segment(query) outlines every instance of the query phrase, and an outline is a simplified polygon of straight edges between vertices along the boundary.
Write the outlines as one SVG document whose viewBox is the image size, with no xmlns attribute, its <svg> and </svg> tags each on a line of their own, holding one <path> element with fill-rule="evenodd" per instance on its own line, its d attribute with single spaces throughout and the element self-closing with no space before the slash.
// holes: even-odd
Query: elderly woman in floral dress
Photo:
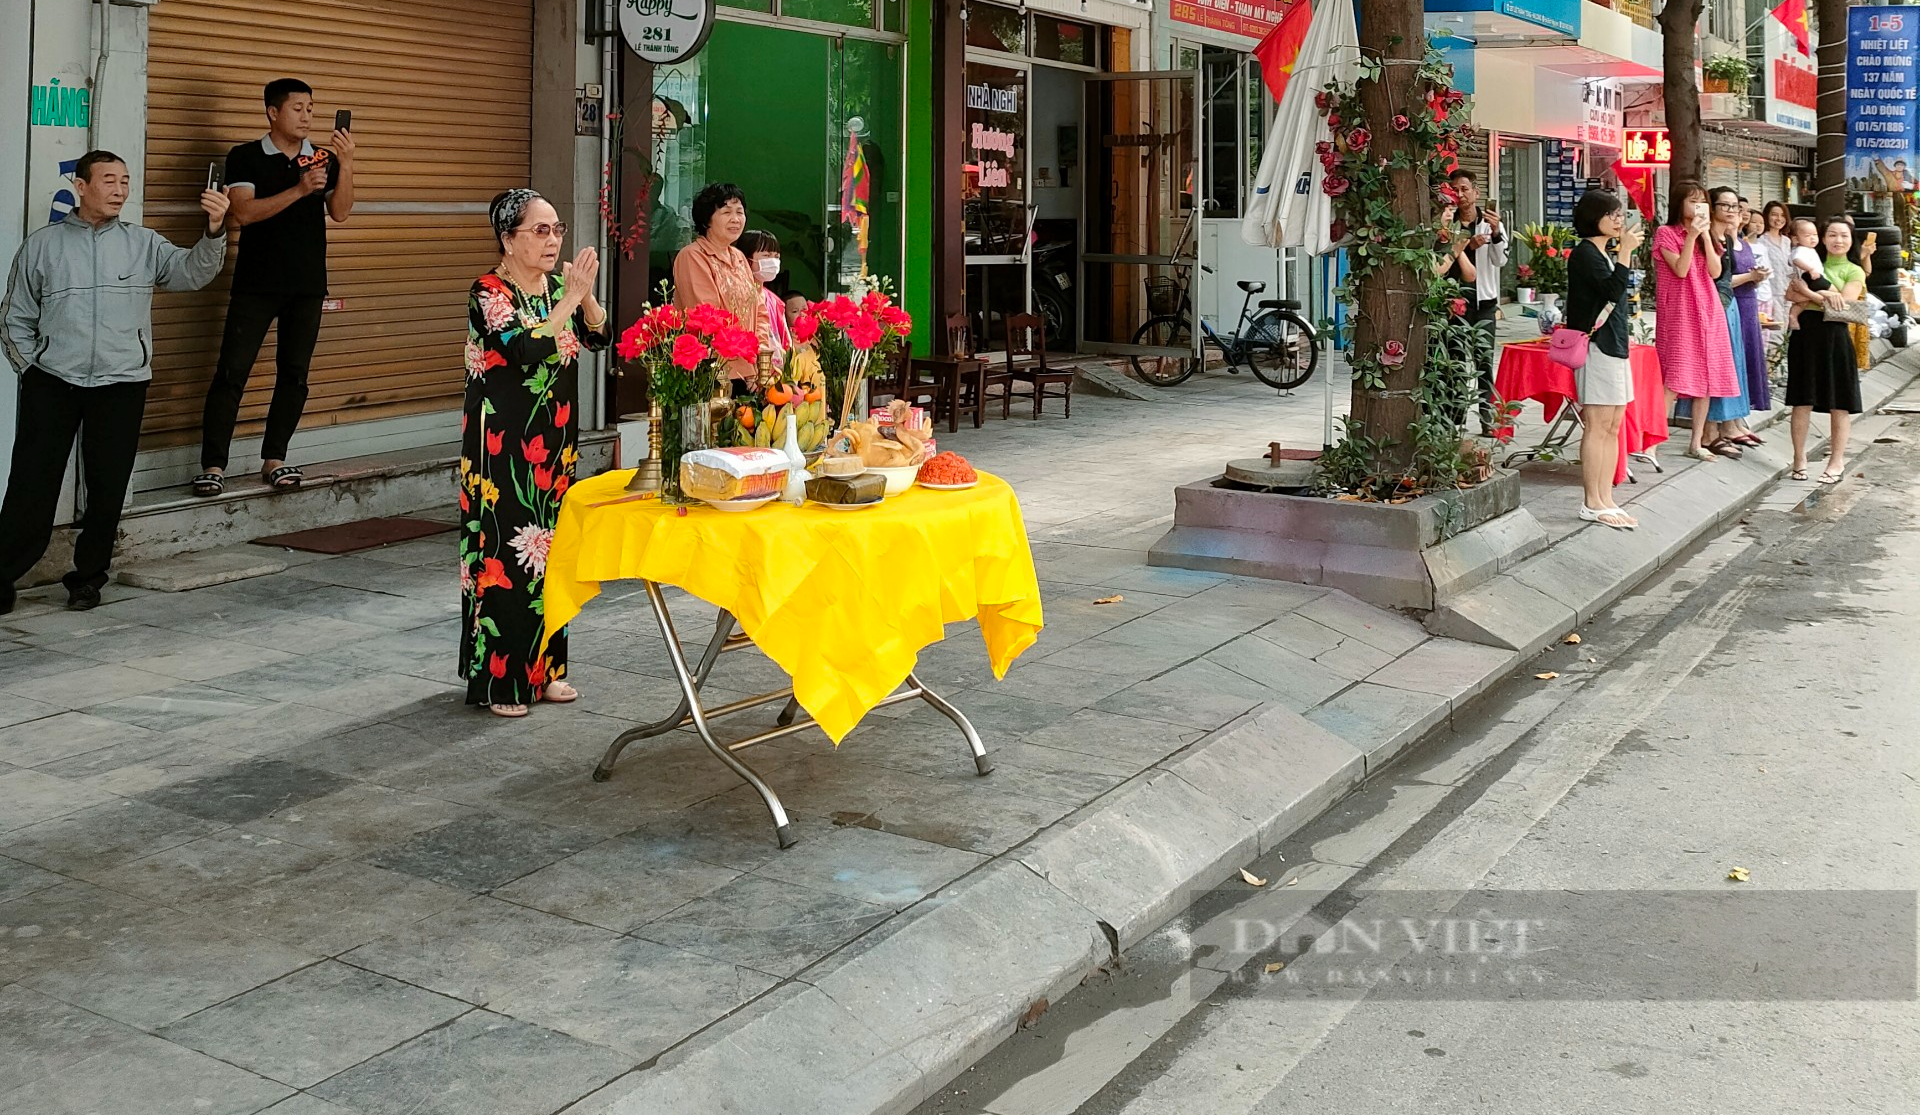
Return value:
<svg viewBox="0 0 1920 1115">
<path fill-rule="evenodd" d="M 582 347 L 598 349 L 608 343 L 607 314 L 592 294 L 599 264 L 593 248 L 582 249 L 569 263 L 559 265 L 566 228 L 551 205 L 531 189 L 514 189 L 498 195 L 490 206 L 490 220 L 503 252 L 499 267 L 476 280 L 470 292 L 459 504 L 463 519 L 460 543 L 463 619 L 460 671 L 468 682 L 467 701 L 504 717 L 524 717 L 535 700 L 567 703 L 579 695 L 566 681 L 566 632 L 546 641 L 541 600 L 548 551 L 562 498 L 577 467 L 576 362 Z"/>
</svg>

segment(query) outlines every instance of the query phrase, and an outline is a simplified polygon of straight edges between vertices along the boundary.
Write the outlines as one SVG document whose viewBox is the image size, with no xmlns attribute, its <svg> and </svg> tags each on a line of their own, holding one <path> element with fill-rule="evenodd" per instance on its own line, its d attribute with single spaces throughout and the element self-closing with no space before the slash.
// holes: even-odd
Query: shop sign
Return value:
<svg viewBox="0 0 1920 1115">
<path fill-rule="evenodd" d="M 1774 126 L 1806 135 L 1815 135 L 1817 116 L 1817 73 L 1812 59 L 1801 54 L 1791 34 L 1779 20 L 1770 16 L 1765 22 L 1764 35 L 1765 67 L 1762 73 L 1765 121 Z"/>
<path fill-rule="evenodd" d="M 52 78 L 48 83 L 32 85 L 30 105 L 30 124 L 39 127 L 66 127 L 85 128 L 90 126 L 90 90 L 84 87 L 63 86 L 59 78 Z"/>
<path fill-rule="evenodd" d="M 1028 245 L 1029 217 L 1026 205 L 1027 112 L 1025 74 L 1018 70 L 969 62 L 966 69 L 962 175 L 963 215 L 969 256 L 1024 256 Z"/>
<path fill-rule="evenodd" d="M 618 19 L 621 36 L 632 51 L 645 61 L 658 65 L 673 64 L 689 58 L 702 48 L 710 35 L 715 19 L 715 0 L 620 0 Z"/>
<path fill-rule="evenodd" d="M 1910 189 L 1910 167 L 1920 164 L 1916 156 L 1916 129 L 1920 124 L 1920 70 L 1915 61 L 1920 52 L 1915 33 L 1920 27 L 1920 15 L 1901 8 L 1853 8 L 1848 11 L 1848 34 L 1846 175 L 1852 180 L 1901 178 L 1895 188 Z"/>
<path fill-rule="evenodd" d="M 1670 165 L 1672 152 L 1669 131 L 1664 128 L 1631 128 L 1622 130 L 1621 163 L 1629 167 L 1658 168 Z"/>
<path fill-rule="evenodd" d="M 1583 83 L 1582 96 L 1582 119 L 1578 137 L 1582 142 L 1609 148 L 1620 147 L 1623 119 L 1623 95 L 1617 82 L 1603 80 L 1590 80 Z"/>
<path fill-rule="evenodd" d="M 1483 12 L 1494 13 L 1527 22 L 1577 39 L 1581 31 L 1581 9 L 1586 0 L 1425 0 L 1424 9 L 1427 13 L 1464 13 Z"/>
<path fill-rule="evenodd" d="M 1169 18 L 1174 22 L 1237 35 L 1257 40 L 1265 37 L 1280 21 L 1294 0 L 1172 0 L 1168 7 Z"/>
</svg>

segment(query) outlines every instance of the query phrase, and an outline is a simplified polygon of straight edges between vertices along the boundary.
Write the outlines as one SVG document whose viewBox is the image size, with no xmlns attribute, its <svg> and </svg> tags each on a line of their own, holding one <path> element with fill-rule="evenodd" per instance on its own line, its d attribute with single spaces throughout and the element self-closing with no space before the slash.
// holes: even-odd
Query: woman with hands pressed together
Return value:
<svg viewBox="0 0 1920 1115">
<path fill-rule="evenodd" d="M 1670 193 L 1667 223 L 1655 231 L 1652 245 L 1656 275 L 1656 348 L 1669 397 L 1701 400 L 1738 395 L 1739 388 L 1724 311 L 1714 284 L 1722 269 L 1721 254 L 1712 242 L 1707 194 L 1697 183 L 1677 182 Z M 1706 405 L 1691 405 L 1691 435 L 1687 456 L 1704 462 L 1718 459 L 1703 443 L 1709 415 Z"/>
<path fill-rule="evenodd" d="M 573 480 L 578 459 L 577 359 L 582 348 L 601 349 L 609 342 L 608 315 L 593 293 L 600 262 L 591 246 L 560 263 L 566 228 L 549 202 L 531 189 L 511 189 L 494 198 L 489 215 L 502 252 L 500 265 L 474 282 L 470 293 L 460 487 L 463 622 L 460 671 L 468 681 L 467 704 L 484 705 L 497 716 L 523 717 L 535 701 L 570 702 L 579 695 L 567 681 L 566 631 L 546 641 L 541 603 L 548 552 L 562 499 Z"/>
<path fill-rule="evenodd" d="M 1614 501 L 1613 486 L 1618 463 L 1620 427 L 1626 407 L 1634 401 L 1626 305 L 1633 254 L 1644 242 L 1644 232 L 1637 221 L 1629 225 L 1621 199 L 1605 190 L 1591 190 L 1580 199 L 1573 212 L 1574 230 L 1581 238 L 1569 257 L 1566 327 L 1590 334 L 1586 364 L 1575 372 L 1583 431 L 1580 452 L 1584 496 L 1580 518 L 1616 529 L 1633 529 L 1638 523 Z"/>
<path fill-rule="evenodd" d="M 1733 394 L 1716 394 L 1709 405 L 1706 448 L 1714 454 L 1739 460 L 1746 444 L 1759 444 L 1759 439 L 1745 428 L 1745 419 L 1751 409 L 1747 394 L 1746 371 L 1739 302 L 1735 287 L 1741 283 L 1735 253 L 1741 219 L 1737 195 L 1730 187 L 1716 187 L 1709 192 L 1709 239 L 1721 265 L 1713 283 L 1734 367 Z M 1749 284 L 1755 280 L 1750 273 L 1744 281 Z"/>
</svg>

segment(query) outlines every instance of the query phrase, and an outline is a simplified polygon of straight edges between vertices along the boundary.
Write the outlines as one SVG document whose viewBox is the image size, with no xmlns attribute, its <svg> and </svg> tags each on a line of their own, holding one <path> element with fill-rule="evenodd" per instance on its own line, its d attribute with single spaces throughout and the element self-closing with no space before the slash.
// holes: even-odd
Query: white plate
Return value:
<svg viewBox="0 0 1920 1115">
<path fill-rule="evenodd" d="M 920 487 L 938 491 L 955 491 L 966 490 L 976 487 L 979 483 L 978 478 L 974 481 L 960 484 L 935 484 L 922 481 L 918 482 Z"/>
<path fill-rule="evenodd" d="M 723 501 L 705 501 L 707 506 L 722 512 L 733 513 L 752 511 L 780 498 L 780 494 L 776 493 L 760 497 Z"/>
<path fill-rule="evenodd" d="M 811 505 L 830 510 L 842 511 L 859 510 L 880 506 L 884 499 L 867 503 L 851 504 L 827 503 L 808 500 Z"/>
</svg>

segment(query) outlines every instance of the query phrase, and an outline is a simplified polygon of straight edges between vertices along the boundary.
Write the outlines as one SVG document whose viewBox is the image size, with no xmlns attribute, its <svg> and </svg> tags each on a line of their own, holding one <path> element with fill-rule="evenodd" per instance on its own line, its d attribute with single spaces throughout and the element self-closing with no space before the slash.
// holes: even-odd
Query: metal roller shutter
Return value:
<svg viewBox="0 0 1920 1115">
<path fill-rule="evenodd" d="M 329 293 L 344 305 L 325 317 L 311 372 L 306 428 L 457 408 L 464 383 L 460 357 L 467 288 L 498 256 L 484 217 L 486 202 L 499 190 L 529 182 L 533 0 L 304 0 L 295 4 L 252 0 L 168 0 L 151 10 L 148 125 L 145 174 L 146 222 L 179 243 L 189 242 L 199 218 L 196 199 L 210 163 L 266 129 L 260 90 L 272 78 L 297 75 L 317 89 L 313 141 L 324 144 L 336 108 L 351 109 L 357 145 L 355 210 L 348 223 L 329 227 Z M 211 287 L 193 294 L 157 296 L 155 312 L 155 376 L 142 437 L 143 450 L 194 442 L 218 350 L 232 265 Z M 240 436 L 259 434 L 273 385 L 274 337 L 270 334 L 242 406 Z"/>
</svg>

